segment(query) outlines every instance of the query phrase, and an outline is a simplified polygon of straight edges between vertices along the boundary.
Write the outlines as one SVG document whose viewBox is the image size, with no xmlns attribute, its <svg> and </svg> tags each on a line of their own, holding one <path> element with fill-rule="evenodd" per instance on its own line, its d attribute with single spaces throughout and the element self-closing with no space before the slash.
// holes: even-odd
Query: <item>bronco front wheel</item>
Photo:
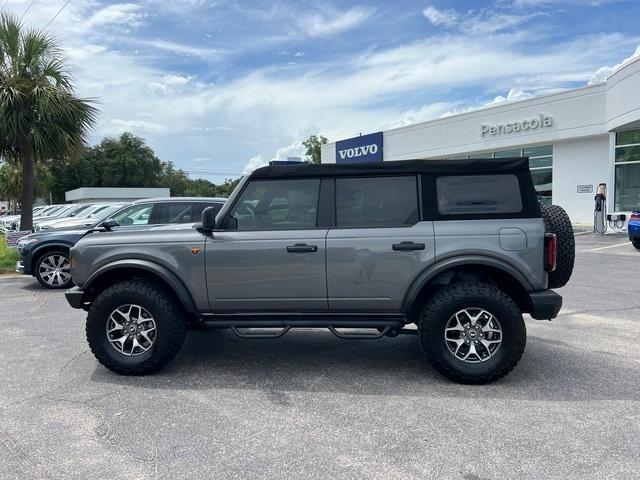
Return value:
<svg viewBox="0 0 640 480">
<path fill-rule="evenodd" d="M 103 291 L 90 306 L 86 327 L 87 340 L 94 355 L 101 364 L 114 372 L 127 375 L 140 375 L 152 373 L 160 369 L 176 355 L 183 344 L 186 332 L 186 322 L 181 307 L 169 292 L 161 286 L 150 281 L 140 280 L 132 280 L 116 284 Z"/>
<path fill-rule="evenodd" d="M 425 354 L 432 365 L 443 375 L 459 383 L 476 384 L 490 383 L 508 374 L 519 361 L 524 351 L 526 340 L 526 328 L 521 314 L 517 306 L 511 298 L 494 286 L 483 283 L 462 282 L 445 287 L 437 292 L 427 303 L 423 309 L 419 323 L 419 338 Z"/>
</svg>

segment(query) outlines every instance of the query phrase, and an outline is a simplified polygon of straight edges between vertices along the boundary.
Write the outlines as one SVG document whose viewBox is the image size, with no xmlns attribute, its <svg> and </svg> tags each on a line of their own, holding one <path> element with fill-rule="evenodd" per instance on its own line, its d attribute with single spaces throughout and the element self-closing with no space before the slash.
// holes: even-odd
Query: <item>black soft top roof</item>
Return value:
<svg viewBox="0 0 640 480">
<path fill-rule="evenodd" d="M 306 177 L 325 177 L 342 176 L 431 173 L 483 173 L 508 172 L 528 170 L 528 158 L 524 157 L 500 158 L 449 160 L 414 160 L 392 161 L 377 163 L 343 164 L 301 164 L 268 166 L 257 169 L 250 175 L 252 179 L 295 178 Z"/>
</svg>

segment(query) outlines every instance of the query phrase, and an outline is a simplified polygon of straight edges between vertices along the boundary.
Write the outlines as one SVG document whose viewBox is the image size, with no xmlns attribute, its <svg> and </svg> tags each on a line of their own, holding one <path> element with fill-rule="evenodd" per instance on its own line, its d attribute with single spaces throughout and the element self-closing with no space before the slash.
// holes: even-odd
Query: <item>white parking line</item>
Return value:
<svg viewBox="0 0 640 480">
<path fill-rule="evenodd" d="M 575 236 L 583 235 L 587 234 L 591 234 L 595 232 L 589 231 L 582 231 L 580 232 L 575 232 L 574 235 Z"/>
<path fill-rule="evenodd" d="M 612 245 L 601 247 L 594 248 L 589 250 L 590 251 L 595 251 L 612 248 L 618 247 L 626 245 L 628 245 L 632 242 L 627 242 L 620 244 Z"/>
</svg>

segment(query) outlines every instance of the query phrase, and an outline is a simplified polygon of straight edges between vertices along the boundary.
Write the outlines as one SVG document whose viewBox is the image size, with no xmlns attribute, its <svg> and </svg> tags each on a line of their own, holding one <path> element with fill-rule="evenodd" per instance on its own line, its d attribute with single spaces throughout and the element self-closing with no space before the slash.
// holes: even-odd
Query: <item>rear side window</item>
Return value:
<svg viewBox="0 0 640 480">
<path fill-rule="evenodd" d="M 338 227 L 347 228 L 388 227 L 397 227 L 414 225 L 419 219 L 417 185 L 416 176 L 396 176 L 386 177 L 338 178 L 336 182 L 336 222 Z"/>
<path fill-rule="evenodd" d="M 522 198 L 518 178 L 512 174 L 504 174 L 502 175 L 483 175 L 449 176 L 438 177 L 436 181 L 437 195 L 437 205 L 439 213 L 445 215 L 494 214 L 520 213 L 523 209 Z"/>
</svg>

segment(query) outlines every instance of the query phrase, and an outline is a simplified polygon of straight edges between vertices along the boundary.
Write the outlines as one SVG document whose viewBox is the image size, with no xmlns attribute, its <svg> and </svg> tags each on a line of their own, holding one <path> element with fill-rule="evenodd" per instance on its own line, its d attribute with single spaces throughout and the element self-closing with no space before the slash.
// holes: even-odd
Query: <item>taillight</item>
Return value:
<svg viewBox="0 0 640 480">
<path fill-rule="evenodd" d="M 557 239 L 555 234 L 551 233 L 546 233 L 544 239 L 544 265 L 545 271 L 549 272 L 554 271 L 556 267 L 557 257 Z"/>
<path fill-rule="evenodd" d="M 633 213 L 632 213 L 630 217 L 630 222 L 631 220 L 635 221 L 640 222 L 640 213 L 635 212 Z"/>
</svg>

